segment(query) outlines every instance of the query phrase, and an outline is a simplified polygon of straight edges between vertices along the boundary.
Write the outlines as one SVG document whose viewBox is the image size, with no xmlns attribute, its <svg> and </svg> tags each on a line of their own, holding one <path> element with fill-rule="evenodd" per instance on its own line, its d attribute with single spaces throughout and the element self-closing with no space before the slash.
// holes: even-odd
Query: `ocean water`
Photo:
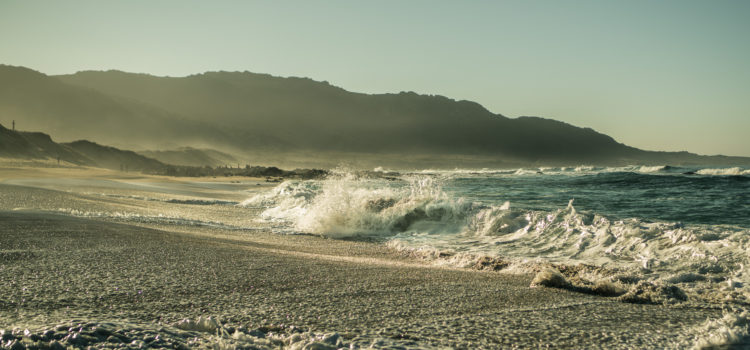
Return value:
<svg viewBox="0 0 750 350">
<path fill-rule="evenodd" d="M 401 251 L 441 264 L 462 267 L 473 267 L 489 258 L 507 272 L 533 272 L 551 264 L 560 267 L 584 266 L 575 278 L 586 284 L 609 283 L 622 292 L 644 287 L 644 283 L 661 287 L 674 286 L 688 295 L 688 300 L 746 305 L 749 301 L 750 274 L 744 271 L 750 251 L 750 170 L 741 168 L 690 168 L 665 166 L 538 168 L 506 170 L 427 170 L 406 172 L 377 169 L 371 172 L 338 171 L 327 179 L 308 181 L 287 181 L 266 192 L 255 194 L 239 205 L 260 210 L 258 220 L 281 234 L 316 234 L 338 239 L 360 239 L 381 242 Z"/>
</svg>

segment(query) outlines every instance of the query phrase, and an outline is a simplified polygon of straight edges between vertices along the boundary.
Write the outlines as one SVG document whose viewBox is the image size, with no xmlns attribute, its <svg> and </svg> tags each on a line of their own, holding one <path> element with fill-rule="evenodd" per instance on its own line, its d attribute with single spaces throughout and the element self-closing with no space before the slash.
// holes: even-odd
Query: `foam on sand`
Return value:
<svg viewBox="0 0 750 350">
<path fill-rule="evenodd" d="M 15 349 L 57 349 L 94 347 L 99 348 L 175 348 L 246 349 L 327 349 L 348 348 L 352 344 L 337 333 L 317 333 L 306 331 L 292 327 L 288 330 L 263 328 L 259 329 L 249 329 L 239 326 L 224 325 L 217 318 L 200 316 L 196 319 L 187 318 L 173 324 L 158 324 L 125 322 L 119 321 L 73 320 L 51 326 L 26 328 L 0 329 L 0 348 Z"/>
<path fill-rule="evenodd" d="M 738 348 L 746 349 L 750 346 L 750 313 L 746 310 L 737 310 L 733 312 L 725 312 L 722 318 L 708 320 L 702 325 L 693 330 L 694 338 L 694 349 Z"/>
<path fill-rule="evenodd" d="M 82 218 L 92 218 L 111 219 L 119 221 L 142 223 L 177 225 L 194 226 L 203 226 L 227 229 L 241 229 L 246 230 L 255 228 L 249 227 L 243 227 L 230 225 L 223 222 L 215 221 L 202 220 L 191 218 L 176 216 L 172 216 L 160 214 L 156 215 L 146 215 L 138 213 L 123 211 L 115 211 L 111 212 L 105 211 L 87 211 L 69 208 L 59 208 L 54 212 Z M 22 207 L 16 210 L 24 210 Z"/>
</svg>

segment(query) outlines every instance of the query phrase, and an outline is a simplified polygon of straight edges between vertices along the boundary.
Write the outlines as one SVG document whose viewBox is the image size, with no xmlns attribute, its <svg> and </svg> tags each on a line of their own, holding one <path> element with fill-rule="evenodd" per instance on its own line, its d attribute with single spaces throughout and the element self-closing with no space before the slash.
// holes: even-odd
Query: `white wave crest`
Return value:
<svg viewBox="0 0 750 350">
<path fill-rule="evenodd" d="M 480 210 L 470 221 L 463 235 L 475 237 L 475 249 L 504 256 L 527 257 L 539 257 L 558 262 L 581 262 L 618 267 L 640 268 L 660 271 L 664 273 L 677 273 L 689 266 L 700 271 L 728 272 L 741 270 L 746 258 L 740 252 L 746 251 L 750 246 L 744 239 L 750 232 L 738 228 L 715 226 L 696 226 L 686 227 L 679 223 L 647 222 L 636 219 L 613 221 L 599 215 L 577 212 L 571 203 L 564 209 L 549 212 L 537 211 L 511 210 L 507 204 L 501 207 Z"/>
<path fill-rule="evenodd" d="M 599 167 L 587 165 L 582 165 L 573 167 L 550 167 L 528 168 L 498 169 L 455 169 L 451 170 L 427 169 L 415 172 L 390 170 L 385 170 L 380 167 L 374 169 L 375 172 L 401 174 L 431 175 L 444 177 L 448 178 L 453 177 L 493 176 L 507 176 L 511 177 L 516 176 L 539 175 L 556 175 L 579 176 L 606 173 L 629 172 L 647 174 L 666 174 L 681 175 L 680 168 L 667 165 L 633 165 L 614 167 Z M 691 170 L 686 168 L 685 171 Z"/>
<path fill-rule="evenodd" d="M 578 166 L 573 169 L 574 172 L 591 172 L 597 170 L 597 168 L 593 166 Z"/>
<path fill-rule="evenodd" d="M 749 230 L 731 226 L 699 225 L 686 227 L 679 223 L 647 222 L 637 219 L 612 221 L 599 215 L 577 212 L 571 201 L 566 208 L 552 211 L 529 211 L 512 209 L 507 202 L 504 206 L 480 209 L 469 221 L 461 235 L 434 236 L 397 234 L 388 244 L 393 248 L 443 264 L 464 267 L 476 266 L 483 258 L 500 258 L 517 271 L 526 272 L 541 263 L 554 263 L 568 265 L 586 264 L 600 267 L 607 271 L 619 271 L 619 277 L 610 272 L 603 275 L 586 277 L 591 281 L 608 281 L 621 279 L 633 281 L 644 279 L 659 283 L 676 284 L 705 300 L 716 302 L 734 301 L 744 303 L 750 300 L 750 292 L 744 288 L 750 284 L 750 276 L 743 270 L 750 262 L 747 253 L 750 249 L 748 240 Z"/>
<path fill-rule="evenodd" d="M 637 172 L 644 173 L 651 173 L 662 172 L 669 169 L 669 166 L 640 166 L 642 167 L 638 168 Z"/>
<path fill-rule="evenodd" d="M 415 229 L 415 224 L 420 232 L 440 231 L 452 228 L 456 230 L 455 224 L 462 223 L 472 204 L 462 199 L 455 200 L 444 192 L 435 178 L 427 176 L 406 177 L 406 180 L 396 185 L 389 184 L 387 180 L 359 178 L 351 174 L 338 174 L 324 181 L 290 182 L 280 185 L 270 193 L 254 197 L 241 204 L 247 206 L 264 206 L 268 208 L 260 215 L 264 220 L 285 223 L 295 231 L 325 235 L 331 237 L 368 236 L 389 236 L 395 233 Z"/>
<path fill-rule="evenodd" d="M 750 175 L 750 169 L 744 169 L 737 167 L 733 167 L 731 168 L 715 168 L 701 169 L 695 172 L 696 174 L 703 175 L 717 175 L 721 176 L 734 175 Z"/>
<path fill-rule="evenodd" d="M 517 176 L 522 175 L 528 175 L 537 174 L 537 170 L 533 170 L 529 169 L 519 168 L 512 174 Z"/>
</svg>

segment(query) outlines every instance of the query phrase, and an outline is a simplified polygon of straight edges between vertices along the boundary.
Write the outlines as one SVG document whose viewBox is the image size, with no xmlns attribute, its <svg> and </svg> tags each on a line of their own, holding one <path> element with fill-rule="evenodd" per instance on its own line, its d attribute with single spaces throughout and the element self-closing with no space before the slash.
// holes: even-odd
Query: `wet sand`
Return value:
<svg viewBox="0 0 750 350">
<path fill-rule="evenodd" d="M 722 311 L 715 308 L 629 304 L 603 297 L 550 288 L 528 288 L 533 276 L 433 266 L 422 260 L 401 255 L 382 244 L 328 239 L 314 236 L 276 234 L 254 223 L 252 210 L 228 205 L 196 205 L 171 199 L 218 198 L 237 202 L 272 186 L 257 178 L 170 178 L 97 169 L 0 161 L 0 324 L 0 348 L 128 347 L 199 348 L 407 348 L 687 348 L 696 343 L 697 331 L 707 320 L 722 317 Z M 199 219 L 195 223 L 168 219 L 172 216 Z M 218 218 L 231 226 L 211 225 Z"/>
<path fill-rule="evenodd" d="M 143 174 L 138 172 L 125 172 L 101 168 L 82 166 L 66 163 L 58 164 L 53 160 L 31 160 L 0 158 L 0 182 L 10 179 L 45 178 L 80 179 L 100 179 L 145 182 L 163 182 L 186 183 L 198 180 L 205 182 L 248 181 L 264 182 L 265 178 L 239 176 L 225 177 L 221 176 L 199 177 L 181 177 Z"/>
<path fill-rule="evenodd" d="M 721 317 L 721 310 L 669 306 L 626 304 L 611 299 L 548 288 L 528 288 L 532 277 L 489 272 L 440 268 L 399 256 L 379 244 L 331 240 L 310 236 L 281 236 L 261 231 L 227 231 L 193 228 L 159 230 L 145 227 L 29 211 L 1 211 L 0 216 L 0 278 L 4 286 L 0 291 L 0 328 L 22 327 L 40 331 L 79 325 L 78 330 L 110 324 L 133 329 L 169 337 L 168 327 L 183 319 L 211 316 L 221 321 L 226 330 L 272 338 L 273 333 L 288 336 L 271 347 L 294 344 L 289 335 L 300 331 L 316 334 L 338 333 L 341 337 L 320 346 L 385 347 L 419 348 L 438 347 L 471 348 L 683 348 L 694 344 L 691 331 L 709 318 Z M 175 341 L 151 346 L 209 346 L 219 340 L 197 339 L 208 333 L 174 334 Z M 88 345 L 116 346 L 93 333 Z M 56 344 L 76 344 L 70 335 L 61 334 Z M 142 340 L 132 346 L 150 345 Z"/>
</svg>

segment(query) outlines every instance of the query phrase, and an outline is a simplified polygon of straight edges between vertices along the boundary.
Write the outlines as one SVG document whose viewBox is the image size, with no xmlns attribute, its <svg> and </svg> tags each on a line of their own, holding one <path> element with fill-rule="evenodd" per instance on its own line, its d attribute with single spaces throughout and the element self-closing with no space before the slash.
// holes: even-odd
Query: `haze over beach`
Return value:
<svg viewBox="0 0 750 350">
<path fill-rule="evenodd" d="M 0 2 L 0 282 L 0 349 L 133 348 L 291 349 L 568 348 L 750 348 L 748 255 L 750 231 L 750 46 L 750 5 L 743 1 L 588 2 L 309 2 L 77 1 Z"/>
</svg>

